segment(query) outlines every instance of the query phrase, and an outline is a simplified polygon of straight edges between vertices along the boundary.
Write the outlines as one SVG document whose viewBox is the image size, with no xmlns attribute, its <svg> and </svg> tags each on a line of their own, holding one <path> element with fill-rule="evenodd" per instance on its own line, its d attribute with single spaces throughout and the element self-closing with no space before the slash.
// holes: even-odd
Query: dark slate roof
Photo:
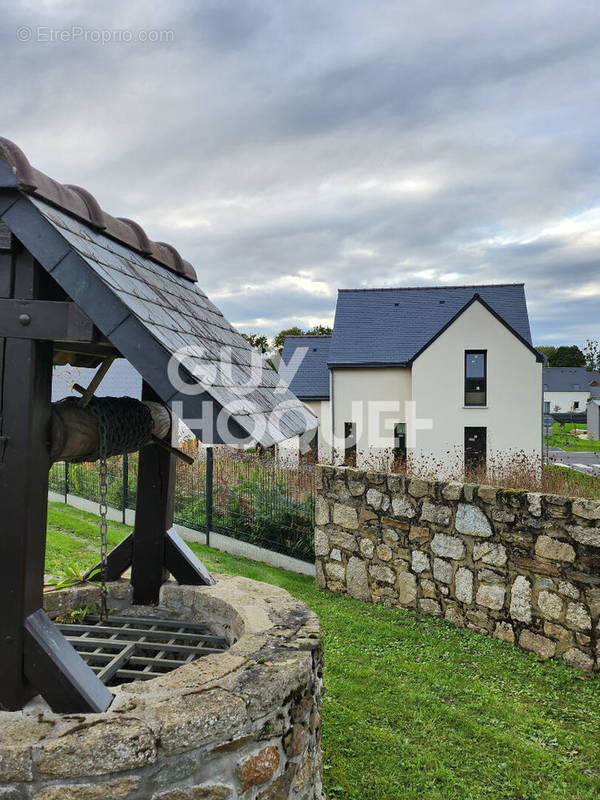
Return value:
<svg viewBox="0 0 600 800">
<path fill-rule="evenodd" d="M 281 365 L 279 371 L 280 376 L 288 383 L 291 391 L 303 401 L 329 399 L 329 372 L 327 364 L 331 340 L 331 336 L 289 336 L 285 339 Z"/>
<path fill-rule="evenodd" d="M 574 368 L 552 367 L 545 367 L 543 371 L 543 382 L 545 391 L 560 391 L 564 392 L 583 391 L 581 392 L 589 391 L 592 396 L 600 395 L 600 372 L 594 371 L 589 371 L 582 367 Z M 573 388 L 579 385 L 579 389 Z"/>
<path fill-rule="evenodd" d="M 18 169 L 0 153 L 0 218 L 68 295 L 82 309 L 119 352 L 202 441 L 209 443 L 256 441 L 266 447 L 316 427 L 317 421 L 287 388 L 256 351 L 252 349 L 202 291 L 185 273 L 145 254 L 72 211 L 30 192 L 18 179 Z M 175 353 L 187 353 L 180 371 L 182 385 L 174 386 L 168 370 Z M 217 417 L 224 410 L 224 418 Z"/>
<path fill-rule="evenodd" d="M 478 294 L 497 316 L 531 347 L 531 336 L 523 284 L 488 285 L 339 290 L 329 360 L 330 365 L 351 366 L 406 365 Z"/>
</svg>

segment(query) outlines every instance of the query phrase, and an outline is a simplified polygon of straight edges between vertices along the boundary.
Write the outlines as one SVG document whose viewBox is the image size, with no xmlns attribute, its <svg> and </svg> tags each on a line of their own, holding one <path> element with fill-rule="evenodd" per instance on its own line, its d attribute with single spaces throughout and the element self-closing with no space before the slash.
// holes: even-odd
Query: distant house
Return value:
<svg viewBox="0 0 600 800">
<path fill-rule="evenodd" d="M 543 376 L 544 399 L 547 413 L 564 413 L 569 412 L 582 413 L 586 411 L 587 402 L 590 397 L 600 397 L 600 372 L 589 371 L 582 367 L 574 368 L 552 367 L 544 367 Z"/>
<path fill-rule="evenodd" d="M 110 396 L 116 397 L 127 396 L 141 400 L 142 377 L 127 360 L 119 358 L 114 361 L 95 393 L 99 397 Z M 97 371 L 97 369 L 59 365 L 54 368 L 52 379 L 52 400 L 56 401 L 71 395 L 78 396 L 78 392 L 73 389 L 74 383 L 86 388 Z"/>
<path fill-rule="evenodd" d="M 312 448 L 337 463 L 354 463 L 358 466 L 385 466 L 408 457 L 438 473 L 490 462 L 494 457 L 522 451 L 537 462 L 541 457 L 542 357 L 532 345 L 523 283 L 511 285 L 339 290 L 332 337 L 288 337 L 283 354 L 291 390 L 320 418 L 319 438 Z M 301 361 L 295 373 L 291 360 Z"/>
<path fill-rule="evenodd" d="M 330 406 L 330 377 L 328 362 L 331 336 L 290 336 L 285 339 L 279 370 L 280 377 L 287 381 L 295 394 L 312 412 L 317 418 L 319 425 L 317 431 L 310 434 L 306 444 L 306 456 L 313 461 L 325 461 L 331 458 L 331 437 L 327 434 L 331 429 Z M 280 455 L 293 462 L 298 460 L 298 441 L 293 439 L 279 445 Z M 294 369 L 299 365 L 298 371 Z"/>
<path fill-rule="evenodd" d="M 590 437 L 595 440 L 600 440 L 600 397 L 595 398 L 589 398 L 587 405 L 587 427 Z"/>
</svg>

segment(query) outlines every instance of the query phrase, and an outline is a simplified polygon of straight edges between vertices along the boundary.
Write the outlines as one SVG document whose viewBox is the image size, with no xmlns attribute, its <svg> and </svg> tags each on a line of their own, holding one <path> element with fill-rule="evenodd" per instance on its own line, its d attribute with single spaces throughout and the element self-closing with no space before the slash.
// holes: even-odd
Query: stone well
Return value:
<svg viewBox="0 0 600 800">
<path fill-rule="evenodd" d="M 0 800 L 251 800 L 321 800 L 320 712 L 323 691 L 321 634 L 317 616 L 282 589 L 240 577 L 218 576 L 214 587 L 188 587 L 170 583 L 164 584 L 158 609 L 129 608 L 129 584 L 120 581 L 110 585 L 111 605 L 122 613 L 155 614 L 209 624 L 213 631 L 226 637 L 231 647 L 224 653 L 208 655 L 158 678 L 110 687 L 115 698 L 108 712 L 100 714 L 56 714 L 35 699 L 24 712 L 0 712 Z M 98 588 L 87 586 L 46 595 L 49 616 L 96 601 Z"/>
</svg>

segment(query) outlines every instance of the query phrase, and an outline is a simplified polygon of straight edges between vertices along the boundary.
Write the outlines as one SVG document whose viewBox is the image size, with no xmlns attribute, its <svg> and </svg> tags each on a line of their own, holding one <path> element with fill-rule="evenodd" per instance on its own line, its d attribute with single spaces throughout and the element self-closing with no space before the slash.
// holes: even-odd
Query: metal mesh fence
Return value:
<svg viewBox="0 0 600 800">
<path fill-rule="evenodd" d="M 280 466 L 272 456 L 214 448 L 213 466 L 202 450 L 190 466 L 177 460 L 174 522 L 202 532 L 210 529 L 265 548 L 311 562 L 314 558 L 313 543 L 314 515 L 314 464 L 304 464 L 295 469 Z M 99 473 L 97 464 L 72 464 L 56 463 L 50 470 L 50 490 L 66 495 L 71 494 L 97 502 L 99 498 Z M 135 509 L 138 459 L 137 454 L 108 459 L 108 504 L 117 509 Z M 212 468 L 212 490 L 207 502 L 207 489 L 211 484 L 209 473 Z"/>
</svg>

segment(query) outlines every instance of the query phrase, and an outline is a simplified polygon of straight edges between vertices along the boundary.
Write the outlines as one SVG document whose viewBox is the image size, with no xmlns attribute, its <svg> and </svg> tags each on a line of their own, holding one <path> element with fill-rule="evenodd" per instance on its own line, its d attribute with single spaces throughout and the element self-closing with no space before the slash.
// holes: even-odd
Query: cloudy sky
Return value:
<svg viewBox="0 0 600 800">
<path fill-rule="evenodd" d="M 2 101 L 0 134 L 18 143 L 35 166 L 61 181 L 86 186 L 108 212 L 140 221 L 152 238 L 171 242 L 196 266 L 201 286 L 240 329 L 271 334 L 294 323 L 304 327 L 332 321 L 337 288 L 525 281 L 536 344 L 583 342 L 587 337 L 600 338 L 600 4 L 595 0 L 528 0 L 524 2 L 460 0 L 226 0 L 152 1 L 1 0 Z"/>
</svg>

